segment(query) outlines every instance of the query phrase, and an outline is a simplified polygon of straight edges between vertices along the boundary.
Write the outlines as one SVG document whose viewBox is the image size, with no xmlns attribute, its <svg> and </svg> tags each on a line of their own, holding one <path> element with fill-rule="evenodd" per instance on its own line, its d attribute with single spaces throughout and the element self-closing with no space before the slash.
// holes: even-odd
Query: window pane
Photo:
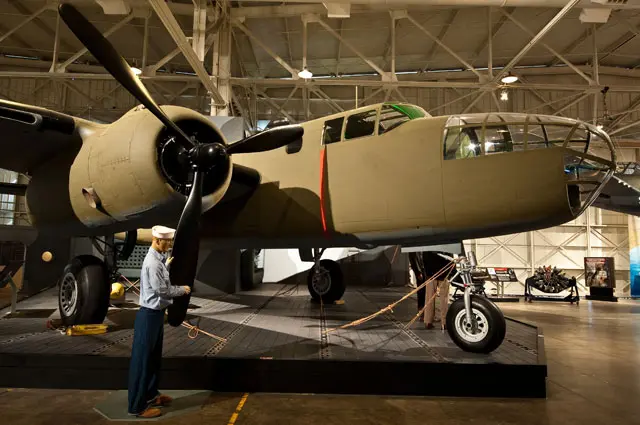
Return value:
<svg viewBox="0 0 640 425">
<path fill-rule="evenodd" d="M 485 129 L 485 153 L 489 154 L 513 151 L 513 144 L 511 140 L 511 134 L 506 126 L 499 127 L 489 127 Z"/>
<path fill-rule="evenodd" d="M 373 110 L 352 115 L 348 117 L 345 132 L 345 140 L 374 135 L 375 130 L 375 123 L 377 114 L 377 110 Z"/>
<path fill-rule="evenodd" d="M 344 119 L 344 117 L 340 117 L 335 119 L 326 121 L 324 125 L 323 140 L 324 144 L 334 143 L 341 140 L 342 127 Z"/>
<path fill-rule="evenodd" d="M 590 132 L 590 138 L 589 147 L 587 153 L 600 157 L 607 160 L 611 160 L 611 150 L 608 144 L 601 136 L 594 132 Z"/>
<path fill-rule="evenodd" d="M 457 159 L 472 158 L 481 155 L 480 146 L 478 142 L 477 134 L 474 128 L 463 128 L 456 127 L 447 129 L 447 133 L 445 143 L 445 159 Z"/>
<path fill-rule="evenodd" d="M 401 124 L 410 120 L 408 116 L 388 106 L 383 106 L 381 110 L 380 116 L 380 120 L 378 133 L 382 134 L 393 129 L 397 127 Z"/>
<path fill-rule="evenodd" d="M 562 146 L 570 131 L 572 127 L 570 126 L 548 125 L 544 125 L 546 131 L 548 140 L 550 145 L 557 145 Z"/>
</svg>

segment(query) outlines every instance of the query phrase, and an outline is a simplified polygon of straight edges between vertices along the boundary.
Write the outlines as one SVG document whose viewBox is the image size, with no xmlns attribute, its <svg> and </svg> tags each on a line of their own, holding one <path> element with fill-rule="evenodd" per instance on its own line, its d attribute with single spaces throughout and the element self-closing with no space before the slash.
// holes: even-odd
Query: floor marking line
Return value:
<svg viewBox="0 0 640 425">
<path fill-rule="evenodd" d="M 227 425 L 234 425 L 246 401 L 249 395 L 248 393 L 245 393 L 242 397 L 237 406 L 236 405 L 236 409 L 230 418 Z"/>
</svg>

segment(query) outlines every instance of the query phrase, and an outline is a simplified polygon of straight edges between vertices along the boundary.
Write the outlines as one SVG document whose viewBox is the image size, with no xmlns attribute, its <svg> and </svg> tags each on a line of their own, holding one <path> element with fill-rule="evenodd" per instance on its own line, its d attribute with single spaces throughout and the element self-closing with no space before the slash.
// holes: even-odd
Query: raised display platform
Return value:
<svg viewBox="0 0 640 425">
<path fill-rule="evenodd" d="M 189 311 L 189 320 L 204 330 L 224 338 L 227 342 L 220 342 L 202 334 L 190 340 L 187 328 L 165 326 L 161 387 L 165 389 L 201 389 L 225 392 L 267 392 L 502 397 L 545 397 L 547 370 L 540 328 L 508 319 L 505 343 L 491 354 L 481 355 L 464 352 L 451 341 L 446 331 L 424 329 L 423 323 L 415 322 L 409 330 L 404 327 L 416 310 L 416 299 L 409 299 L 397 306 L 392 313 L 382 315 L 358 327 L 327 333 L 323 331 L 374 313 L 406 294 L 407 288 L 348 288 L 342 304 L 321 306 L 312 302 L 304 286 L 265 284 L 257 290 L 210 299 L 194 295 L 191 299 L 194 308 Z M 68 336 L 45 328 L 46 318 L 56 314 L 55 292 L 51 290 L 18 304 L 18 313 L 13 317 L 0 319 L 0 387 L 92 389 L 126 389 L 128 368 L 136 310 L 135 297 L 120 308 L 110 308 L 107 322 L 114 328 L 104 335 Z"/>
</svg>

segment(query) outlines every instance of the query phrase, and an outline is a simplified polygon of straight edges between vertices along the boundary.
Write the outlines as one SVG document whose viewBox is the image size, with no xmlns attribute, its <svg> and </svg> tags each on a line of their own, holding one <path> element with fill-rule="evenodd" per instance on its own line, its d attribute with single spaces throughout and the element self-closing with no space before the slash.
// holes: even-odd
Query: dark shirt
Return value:
<svg viewBox="0 0 640 425">
<path fill-rule="evenodd" d="M 424 278 L 425 269 L 424 268 L 423 257 L 421 252 L 409 252 L 409 259 L 411 268 L 416 276 L 417 279 L 419 274 Z"/>
<path fill-rule="evenodd" d="M 450 264 L 450 260 L 442 257 L 435 251 L 424 251 L 423 254 L 423 261 L 426 278 L 430 278 L 439 272 L 443 268 Z M 443 280 L 448 273 L 442 273 L 438 278 L 438 280 Z M 440 252 L 443 254 L 449 256 L 453 256 L 449 253 Z"/>
</svg>

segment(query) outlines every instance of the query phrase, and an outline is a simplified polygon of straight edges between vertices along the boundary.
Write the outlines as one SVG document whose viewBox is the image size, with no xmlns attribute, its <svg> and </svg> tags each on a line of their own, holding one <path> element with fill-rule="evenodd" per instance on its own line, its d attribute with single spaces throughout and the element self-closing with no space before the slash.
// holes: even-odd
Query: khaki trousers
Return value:
<svg viewBox="0 0 640 425">
<path fill-rule="evenodd" d="M 435 280 L 426 285 L 426 299 L 425 297 L 426 307 L 424 313 L 424 324 L 433 324 L 436 313 L 436 299 L 439 298 L 440 316 L 441 323 L 445 324 L 449 301 L 449 280 Z M 435 298 L 434 295 L 439 287 L 439 293 Z M 429 301 L 433 296 L 433 300 Z"/>
</svg>

